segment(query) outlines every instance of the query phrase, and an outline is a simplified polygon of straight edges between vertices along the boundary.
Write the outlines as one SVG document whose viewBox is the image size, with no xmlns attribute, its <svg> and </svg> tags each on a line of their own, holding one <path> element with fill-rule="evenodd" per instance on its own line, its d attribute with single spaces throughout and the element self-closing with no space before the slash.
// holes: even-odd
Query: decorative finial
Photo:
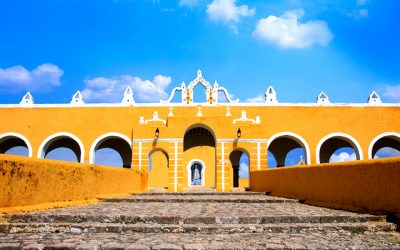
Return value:
<svg viewBox="0 0 400 250">
<path fill-rule="evenodd" d="M 28 106 L 34 104 L 34 99 L 30 92 L 27 92 L 23 97 L 20 102 L 21 105 Z"/>
<path fill-rule="evenodd" d="M 227 109 L 226 116 L 229 116 L 227 117 L 231 116 L 230 109 L 230 105 L 228 105 L 226 109 Z"/>
<path fill-rule="evenodd" d="M 86 102 L 84 102 L 82 94 L 81 95 L 80 91 L 77 91 L 73 96 L 70 103 L 73 104 L 83 104 Z"/>
<path fill-rule="evenodd" d="M 202 77 L 202 71 L 199 69 L 197 72 L 197 77 Z"/>
<path fill-rule="evenodd" d="M 135 103 L 132 90 L 129 86 L 127 87 L 126 88 L 124 92 L 124 96 L 122 102 L 122 103 L 129 104 Z"/>
<path fill-rule="evenodd" d="M 174 116 L 173 111 L 173 107 L 170 107 L 169 109 L 170 111 L 168 115 L 168 117 L 173 117 Z"/>
<path fill-rule="evenodd" d="M 371 104 L 381 104 L 382 102 L 379 95 L 374 91 L 372 91 L 368 98 L 368 103 Z"/>
<path fill-rule="evenodd" d="M 198 109 L 197 117 L 198 116 L 200 117 L 203 116 L 202 111 L 201 113 L 202 108 L 200 104 L 197 109 Z"/>
<path fill-rule="evenodd" d="M 322 92 L 318 95 L 317 100 L 317 104 L 322 105 L 326 105 L 330 103 L 328 96 L 323 92 Z"/>
</svg>

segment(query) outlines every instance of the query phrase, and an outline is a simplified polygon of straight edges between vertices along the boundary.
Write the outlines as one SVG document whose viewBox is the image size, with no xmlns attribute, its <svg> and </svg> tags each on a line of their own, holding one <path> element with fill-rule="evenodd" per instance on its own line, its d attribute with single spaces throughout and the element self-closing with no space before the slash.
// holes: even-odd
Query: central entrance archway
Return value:
<svg viewBox="0 0 400 250">
<path fill-rule="evenodd" d="M 184 180 L 188 187 L 193 186 L 200 186 L 210 188 L 215 188 L 216 184 L 215 176 L 216 162 L 216 142 L 214 132 L 207 126 L 203 124 L 195 124 L 187 129 L 184 136 L 184 143 L 183 147 L 184 155 L 184 163 L 187 168 L 184 175 Z"/>
</svg>

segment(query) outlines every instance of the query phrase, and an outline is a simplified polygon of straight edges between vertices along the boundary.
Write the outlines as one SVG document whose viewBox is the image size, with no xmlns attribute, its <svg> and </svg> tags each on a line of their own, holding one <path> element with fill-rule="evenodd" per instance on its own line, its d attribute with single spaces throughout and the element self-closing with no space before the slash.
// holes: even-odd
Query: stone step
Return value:
<svg viewBox="0 0 400 250">
<path fill-rule="evenodd" d="M 159 195 L 170 196 L 168 195 L 175 196 L 194 196 L 198 195 L 200 196 L 204 195 L 211 196 L 225 196 L 236 195 L 257 196 L 266 196 L 266 192 L 260 192 L 242 191 L 222 192 L 211 192 L 213 191 L 207 192 L 200 191 L 192 192 L 165 192 L 161 191 L 159 192 L 152 190 L 152 192 L 136 193 L 132 193 L 132 195 L 139 196 L 148 196 Z"/>
<path fill-rule="evenodd" d="M 202 233 L 206 234 L 223 233 L 285 233 L 316 232 L 325 231 L 326 233 L 339 230 L 353 233 L 374 232 L 390 232 L 396 230 L 396 225 L 391 223 L 381 222 L 367 222 L 363 223 L 290 223 L 268 224 L 226 224 L 220 225 L 214 224 L 210 225 L 204 224 L 133 224 L 109 223 L 20 223 L 0 224 L 0 233 L 71 233 L 79 234 L 84 233 L 175 233 Z"/>
<path fill-rule="evenodd" d="M 279 216 L 275 215 L 267 216 L 186 216 L 148 215 L 120 215 L 112 216 L 105 214 L 95 214 L 91 215 L 81 214 L 65 214 L 59 213 L 57 214 L 19 214 L 8 216 L 3 216 L 3 218 L 10 223 L 88 223 L 92 222 L 103 223 L 140 224 L 174 224 L 178 225 L 189 224 L 214 224 L 218 225 L 229 224 L 256 224 L 303 223 L 311 223 L 315 224 L 328 223 L 351 223 L 374 222 L 385 222 L 387 218 L 383 216 L 363 215 L 324 215 L 326 216 L 316 215 L 290 216 L 291 215 Z"/>
<path fill-rule="evenodd" d="M 398 233 L 388 232 L 375 232 L 351 233 L 347 231 L 340 230 L 327 233 L 326 231 L 299 233 L 229 233 L 225 234 L 221 233 L 210 234 L 198 233 L 88 233 L 84 232 L 80 233 L 31 233 L 9 234 L 0 234 L 0 249 L 73 249 L 91 249 L 114 250 L 118 249 L 155 250 L 181 250 L 208 249 L 212 250 L 233 249 L 348 249 L 400 249 L 400 238 Z"/>
<path fill-rule="evenodd" d="M 202 196 L 194 195 L 152 195 L 136 195 L 123 197 L 107 198 L 102 198 L 103 201 L 108 202 L 158 202 L 177 203 L 181 202 L 192 203 L 252 203 L 294 203 L 299 202 L 296 200 L 277 197 L 266 196 L 262 196 L 232 195 L 227 196 L 201 195 Z"/>
</svg>

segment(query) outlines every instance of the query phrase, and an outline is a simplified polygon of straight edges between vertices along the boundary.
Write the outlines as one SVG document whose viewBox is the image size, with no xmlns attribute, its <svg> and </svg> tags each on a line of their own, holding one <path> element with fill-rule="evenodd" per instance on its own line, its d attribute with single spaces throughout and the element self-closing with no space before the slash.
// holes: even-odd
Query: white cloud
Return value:
<svg viewBox="0 0 400 250">
<path fill-rule="evenodd" d="M 384 147 L 380 149 L 375 153 L 374 159 L 380 158 L 395 157 L 400 156 L 400 151 L 394 148 L 388 147 Z"/>
<path fill-rule="evenodd" d="M 236 0 L 213 0 L 207 7 L 206 11 L 209 19 L 215 22 L 222 22 L 226 24 L 230 27 L 233 32 L 237 33 L 238 29 L 235 23 L 239 22 L 241 17 L 252 16 L 255 14 L 255 8 L 250 8 L 246 5 L 236 6 Z"/>
<path fill-rule="evenodd" d="M 356 156 L 354 152 L 350 154 L 346 152 L 342 152 L 338 154 L 333 154 L 330 158 L 330 162 L 338 162 L 349 161 L 356 160 Z"/>
<path fill-rule="evenodd" d="M 260 19 L 253 34 L 255 38 L 264 43 L 277 45 L 279 47 L 285 49 L 293 48 L 300 49 L 311 47 L 316 44 L 326 46 L 332 40 L 333 36 L 326 22 L 325 21 L 317 20 L 309 21 L 304 23 L 300 23 L 299 20 L 304 14 L 303 9 L 297 9 L 299 10 L 287 11 L 280 18 L 272 15 L 264 19 Z"/>
<path fill-rule="evenodd" d="M 213 0 L 213 2 L 208 5 L 207 8 L 207 14 L 209 18 L 213 21 L 218 22 L 218 21 L 227 22 L 238 22 L 240 19 L 240 17 L 252 16 L 256 13 L 254 8 L 250 9 L 247 5 L 236 6 L 235 0 Z"/>
<path fill-rule="evenodd" d="M 120 102 L 123 97 L 123 93 L 126 87 L 131 87 L 136 101 L 147 102 L 159 102 L 160 100 L 167 99 L 168 95 L 165 90 L 171 82 L 171 77 L 160 75 L 155 76 L 152 81 L 148 80 L 143 80 L 138 77 L 126 75 L 111 78 L 99 77 L 85 80 L 86 84 L 86 88 L 82 92 L 85 101 L 110 102 Z"/>
<path fill-rule="evenodd" d="M 41 91 L 45 91 L 52 87 L 61 85 L 60 79 L 64 72 L 56 65 L 49 63 L 38 65 L 35 69 L 30 71 L 22 66 L 18 65 L 7 68 L 0 68 L 0 90 L 4 90 L 19 91 L 23 90 L 26 91 L 33 91 L 37 90 Z"/>
<path fill-rule="evenodd" d="M 249 98 L 247 98 L 245 102 L 254 103 L 264 103 L 265 99 L 264 101 L 264 96 L 262 95 L 258 95 L 257 97 Z"/>
<path fill-rule="evenodd" d="M 387 85 L 385 89 L 384 96 L 388 97 L 392 100 L 398 102 L 400 102 L 400 84 L 398 85 Z"/>
<path fill-rule="evenodd" d="M 198 3 L 199 5 L 200 0 L 180 0 L 179 2 L 179 6 L 193 7 L 197 5 Z"/>
</svg>

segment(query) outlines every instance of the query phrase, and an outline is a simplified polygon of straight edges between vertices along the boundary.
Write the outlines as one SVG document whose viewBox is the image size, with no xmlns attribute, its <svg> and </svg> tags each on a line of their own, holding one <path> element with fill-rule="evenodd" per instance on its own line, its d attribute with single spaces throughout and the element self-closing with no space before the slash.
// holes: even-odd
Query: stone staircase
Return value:
<svg viewBox="0 0 400 250">
<path fill-rule="evenodd" d="M 245 192 L 220 193 L 207 191 L 203 193 L 197 190 L 193 192 L 175 193 L 156 192 L 137 194 L 128 197 L 108 198 L 97 204 L 21 214 L 3 216 L 4 223 L 0 223 L 0 249 L 306 249 L 319 248 L 328 249 L 359 248 L 400 249 L 400 234 L 396 232 L 396 225 L 386 221 L 386 217 L 361 214 L 304 205 L 295 200 L 269 196 L 263 193 Z"/>
</svg>

